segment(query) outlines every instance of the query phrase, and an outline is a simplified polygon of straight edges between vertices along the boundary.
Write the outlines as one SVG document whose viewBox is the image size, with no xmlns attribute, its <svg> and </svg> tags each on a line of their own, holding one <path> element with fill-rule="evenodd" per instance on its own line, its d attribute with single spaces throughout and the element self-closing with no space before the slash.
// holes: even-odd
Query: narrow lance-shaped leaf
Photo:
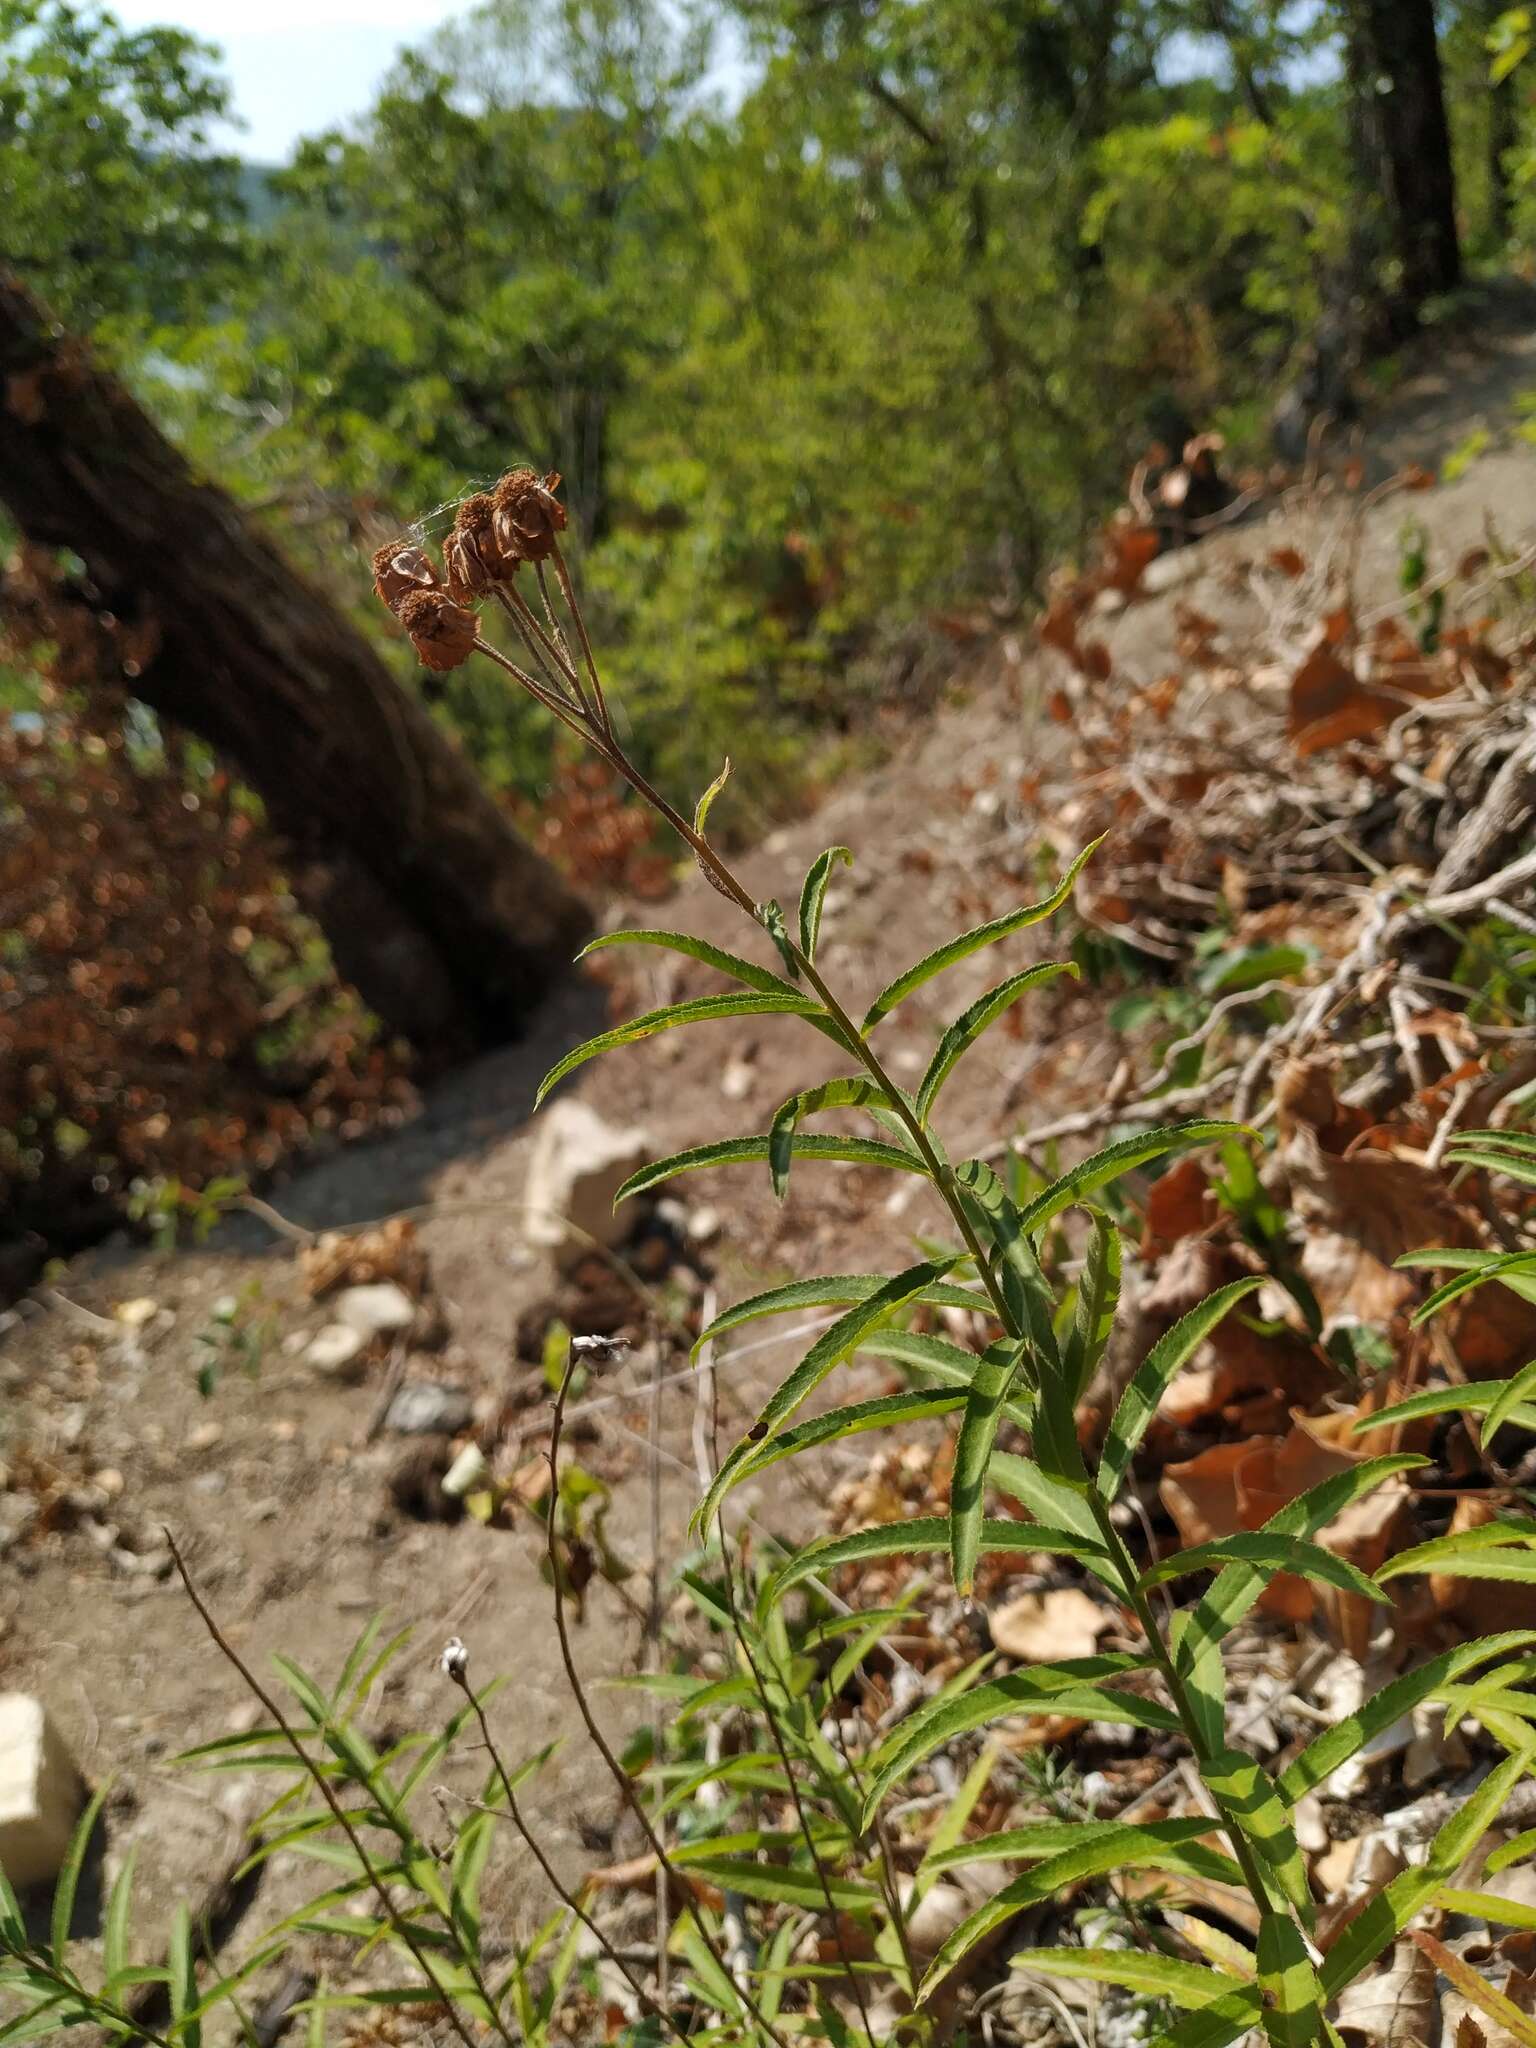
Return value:
<svg viewBox="0 0 1536 2048">
<path fill-rule="evenodd" d="M 1536 1359 L 1504 1383 L 1486 1414 L 1481 1431 L 1482 1450 L 1488 1451 L 1500 1428 L 1513 1418 L 1523 1404 L 1536 1398 Z"/>
<path fill-rule="evenodd" d="M 89 1801 L 73 1831 L 55 1883 L 50 1916 L 51 1952 L 56 1966 L 63 1963 L 71 1935 L 76 1897 L 89 1843 L 110 1787 L 108 1782 L 103 1782 Z"/>
<path fill-rule="evenodd" d="M 1229 1749 L 1201 1762 L 1200 1772 L 1230 1829 L 1236 1829 L 1253 1849 L 1265 1878 L 1274 1888 L 1273 1906 L 1283 1912 L 1287 1906 L 1310 1928 L 1316 1915 L 1305 1864 L 1275 1782 L 1256 1760 L 1242 1752 Z"/>
<path fill-rule="evenodd" d="M 1088 1208 L 1091 1232 L 1075 1301 L 1072 1327 L 1061 1355 L 1067 1400 L 1074 1411 L 1081 1401 L 1107 1347 L 1113 1329 L 1119 1301 L 1121 1278 L 1121 1246 L 1119 1234 L 1111 1218 L 1098 1208 Z"/>
<path fill-rule="evenodd" d="M 1283 1796 L 1292 1804 L 1322 1783 L 1376 1734 L 1392 1725 L 1476 1666 L 1536 1642 L 1536 1631 L 1520 1629 L 1455 1647 L 1379 1690 L 1354 1713 L 1321 1732 L 1279 1775 Z"/>
<path fill-rule="evenodd" d="M 1381 1582 L 1408 1573 L 1436 1572 L 1447 1576 L 1523 1580 L 1536 1577 L 1536 1521 L 1501 1517 L 1489 1523 L 1436 1538 L 1397 1554 L 1380 1567 L 1375 1577 Z"/>
<path fill-rule="evenodd" d="M 835 846 L 825 850 L 816 858 L 808 872 L 803 885 L 799 905 L 799 925 L 801 950 L 808 959 L 814 960 L 818 942 L 825 896 L 831 874 L 838 864 L 853 866 L 853 854 L 846 846 Z"/>
<path fill-rule="evenodd" d="M 783 1431 L 755 1447 L 739 1469 L 738 1484 L 783 1459 L 873 1430 L 939 1418 L 963 1406 L 967 1395 L 960 1389 L 911 1390 L 833 1409 Z"/>
<path fill-rule="evenodd" d="M 1485 1416 L 1509 1382 L 1485 1381 L 1458 1385 L 1443 1385 L 1427 1388 L 1372 1415 L 1359 1417 L 1352 1425 L 1352 1432 L 1357 1434 L 1435 1415 L 1458 1412 Z M 1516 1421 L 1521 1427 L 1536 1429 L 1536 1404 L 1515 1408 L 1507 1419 Z"/>
<path fill-rule="evenodd" d="M 692 958 L 761 992 L 794 995 L 798 994 L 784 978 L 744 958 L 691 935 L 663 930 L 619 928 L 592 938 L 577 956 L 578 961 L 599 950 L 620 945 L 642 945 L 664 948 Z"/>
<path fill-rule="evenodd" d="M 927 1859 L 928 1866 L 937 1871 L 1003 1860 L 1040 1862 L 1092 1842 L 1125 1847 L 1197 1847 L 1207 1875 L 1217 1882 L 1241 1882 L 1241 1872 L 1233 1859 L 1205 1845 L 1202 1838 L 1212 1832 L 1212 1821 L 1202 1816 L 1136 1824 L 1115 1821 L 1031 1822 L 991 1835 L 955 1844 Z"/>
<path fill-rule="evenodd" d="M 1219 1288 L 1171 1327 L 1148 1353 L 1123 1394 L 1109 1426 L 1096 1479 L 1103 1498 L 1113 1501 L 1172 1379 L 1239 1300 L 1262 1285 L 1262 1276 L 1254 1275 Z"/>
<path fill-rule="evenodd" d="M 988 1162 L 974 1159 L 963 1162 L 953 1173 L 953 1182 L 978 1239 L 993 1248 L 992 1264 L 1000 1277 L 1005 1301 L 1015 1325 L 1014 1333 L 1028 1336 L 1042 1384 L 1049 1375 L 1059 1379 L 1060 1361 L 1052 1320 L 1053 1301 L 1033 1247 L 1022 1226 L 1021 1215 Z"/>
<path fill-rule="evenodd" d="M 1066 902 L 1082 869 L 1101 841 L 1097 839 L 1077 856 L 1052 894 L 1040 902 L 1016 910 L 962 934 L 932 952 L 887 985 L 875 999 L 860 1028 L 866 1034 L 912 992 L 945 969 L 981 949 L 1049 917 Z"/>
<path fill-rule="evenodd" d="M 1373 1581 L 1346 1560 L 1320 1546 L 1296 1536 L 1247 1532 L 1221 1538 L 1181 1551 L 1151 1567 L 1140 1576 L 1140 1589 L 1144 1591 L 1192 1573 L 1233 1563 L 1253 1565 L 1268 1573 L 1285 1571 L 1316 1580 L 1381 1604 L 1389 1603 Z"/>
<path fill-rule="evenodd" d="M 941 1382 L 947 1388 L 969 1387 L 978 1354 L 930 1334 L 886 1327 L 860 1342 L 859 1354 L 891 1360 Z M 1031 1427 L 1032 1411 L 1029 1396 L 1007 1400 L 1004 1413 L 1022 1429 Z"/>
<path fill-rule="evenodd" d="M 1414 1314 L 1413 1321 L 1417 1326 L 1434 1317 L 1462 1295 L 1492 1280 L 1536 1279 L 1536 1252 L 1510 1252 L 1480 1255 L 1476 1264 L 1470 1264 L 1432 1292 Z M 1413 1264 L 1424 1265 L 1434 1263 L 1427 1253 L 1413 1259 Z"/>
<path fill-rule="evenodd" d="M 800 964 L 796 957 L 790 938 L 784 912 L 776 899 L 755 906 L 755 917 L 768 933 L 780 955 L 790 979 L 796 982 L 800 977 Z"/>
<path fill-rule="evenodd" d="M 728 994 L 702 997 L 643 1014 L 626 1024 L 592 1038 L 565 1055 L 541 1081 L 535 1103 L 536 1108 L 559 1081 L 582 1064 L 606 1052 L 688 1024 L 738 1017 L 778 1014 L 800 1016 L 840 1044 L 844 1042 L 836 1026 L 814 999 L 806 995 L 755 992 L 744 995 Z"/>
<path fill-rule="evenodd" d="M 771 1436 L 833 1369 L 851 1354 L 871 1328 L 942 1280 L 957 1262 L 954 1257 L 920 1263 L 884 1282 L 876 1291 L 850 1309 L 825 1331 L 764 1404 L 748 1435 L 727 1455 L 694 1519 L 696 1527 L 707 1531 L 726 1493 L 737 1483 L 741 1468 L 759 1443 Z"/>
<path fill-rule="evenodd" d="M 1430 1901 L 1440 1886 L 1446 1884 L 1485 1832 L 1498 1817 L 1513 1790 L 1531 1766 L 1536 1749 L 1525 1748 L 1507 1757 L 1469 1794 L 1432 1842 L 1426 1862 L 1397 1876 L 1347 1923 L 1328 1951 L 1321 1973 L 1325 1998 L 1331 2000 L 1360 1975 Z"/>
<path fill-rule="evenodd" d="M 1393 1453 L 1330 1476 L 1270 1517 L 1258 1534 L 1270 1537 L 1278 1535 L 1310 1538 L 1339 1516 L 1345 1508 L 1397 1474 L 1421 1467 L 1428 1461 L 1414 1453 Z M 1180 1662 L 1198 1663 L 1209 1643 L 1217 1642 L 1248 1613 L 1262 1594 L 1268 1575 L 1265 1569 L 1247 1561 L 1226 1565 L 1196 1607 L 1181 1639 Z"/>
<path fill-rule="evenodd" d="M 1262 1917 L 1257 1946 L 1257 1976 L 1265 2007 L 1263 2025 L 1270 2048 L 1314 2048 L 1323 2037 L 1324 2019 L 1318 1978 L 1299 1927 L 1286 1915 L 1270 1911 Z"/>
<path fill-rule="evenodd" d="M 847 1564 L 894 1556 L 918 1556 L 947 1549 L 950 1538 L 948 1517 L 930 1516 L 873 1527 L 809 1545 L 795 1554 L 771 1581 L 771 1597 L 776 1600 L 796 1586 Z M 1093 1568 L 1108 1569 L 1108 1552 L 1071 1531 L 1045 1530 L 1026 1522 L 984 1517 L 978 1534 L 981 1552 L 1026 1555 L 1035 1551 L 1078 1558 Z"/>
<path fill-rule="evenodd" d="M 746 1298 L 720 1313 L 695 1341 L 691 1355 L 696 1359 L 705 1345 L 750 1321 L 813 1307 L 863 1304 L 889 1284 L 888 1276 L 866 1274 L 822 1276 L 785 1284 Z M 936 1282 L 923 1289 L 920 1298 L 936 1305 L 986 1312 L 989 1306 L 984 1295 L 948 1282 Z"/>
<path fill-rule="evenodd" d="M 946 1082 L 963 1055 L 1004 1012 L 1034 988 L 1040 987 L 1066 973 L 1076 976 L 1080 971 L 1074 962 L 1049 962 L 1015 975 L 982 995 L 946 1029 L 917 1089 L 915 1100 L 920 1119 L 926 1124 Z"/>
<path fill-rule="evenodd" d="M 647 1192 L 683 1174 L 734 1165 L 763 1163 L 770 1158 L 770 1139 L 767 1133 L 716 1141 L 653 1161 L 628 1178 L 615 1193 L 614 1206 L 633 1196 Z M 791 1142 L 792 1158 L 809 1162 L 839 1162 L 924 1175 L 924 1165 L 916 1155 L 883 1141 L 850 1136 L 796 1133 Z"/>
<path fill-rule="evenodd" d="M 894 1107 L 889 1094 L 868 1076 L 838 1077 L 792 1095 L 776 1112 L 769 1131 L 767 1153 L 774 1193 L 782 1200 L 786 1192 L 791 1159 L 796 1149 L 797 1127 L 803 1118 L 827 1109 L 842 1108 Z M 925 1173 L 923 1162 L 916 1153 L 900 1153 L 902 1170 Z"/>
<path fill-rule="evenodd" d="M 974 1946 L 993 1929 L 1040 1900 L 1054 1897 L 1070 1885 L 1125 1869 L 1163 1869 L 1200 1876 L 1208 1875 L 1206 1864 L 1214 1852 L 1200 1850 L 1198 1845 L 1164 1846 L 1149 1838 L 1150 1831 L 1126 1826 L 1123 1835 L 1112 1839 L 1094 1838 L 1045 1861 L 1009 1884 L 972 1914 L 943 1942 L 923 1981 L 918 1998 L 925 1999 Z M 1215 1858 L 1220 1867 L 1230 1868 L 1226 1858 Z"/>
<path fill-rule="evenodd" d="M 1222 1972 L 1148 1951 L 1077 1948 L 1028 1949 L 1011 1958 L 1009 1968 L 1015 1971 L 1106 1983 L 1150 1997 L 1161 1998 L 1186 2009 L 1203 2008 L 1232 1990 L 1232 1978 Z"/>
<path fill-rule="evenodd" d="M 1008 1715 L 1049 1710 L 1170 1733 L 1178 1730 L 1177 1718 L 1157 1703 L 1103 1681 L 1152 1669 L 1150 1659 L 1133 1655 L 1062 1661 L 1018 1671 L 979 1685 L 964 1694 L 930 1703 L 911 1714 L 871 1758 L 872 1777 L 866 1788 L 864 1823 L 869 1826 L 890 1788 L 933 1751 L 964 1733 Z"/>
<path fill-rule="evenodd" d="M 981 1537 L 987 1473 L 1003 1408 L 1021 1359 L 1022 1343 L 1006 1338 L 992 1345 L 978 1362 L 966 1399 L 955 1451 L 951 1491 L 950 1532 L 951 1567 L 956 1588 L 963 1599 L 971 1596 Z"/>
<path fill-rule="evenodd" d="M 1247 1127 L 1222 1120 L 1192 1119 L 1116 1142 L 1076 1165 L 1034 1198 L 1020 1212 L 1021 1228 L 1032 1237 L 1064 1211 L 1099 1189 L 1139 1167 L 1177 1150 L 1248 1134 Z"/>
<path fill-rule="evenodd" d="M 1031 1461 L 1013 1453 L 999 1453 L 993 1458 L 990 1476 L 995 1485 L 1021 1503 L 1039 1525 L 1072 1530 L 1101 1546 L 1103 1542 L 1102 1529 L 1085 1490 L 1047 1473 Z"/>
</svg>

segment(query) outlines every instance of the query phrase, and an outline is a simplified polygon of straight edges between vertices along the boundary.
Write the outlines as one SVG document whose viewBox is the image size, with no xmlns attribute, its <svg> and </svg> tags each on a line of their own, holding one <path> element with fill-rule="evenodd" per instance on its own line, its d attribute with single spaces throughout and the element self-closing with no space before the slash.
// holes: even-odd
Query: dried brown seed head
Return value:
<svg viewBox="0 0 1536 2048">
<path fill-rule="evenodd" d="M 486 593 L 495 583 L 514 573 L 518 558 L 505 559 L 494 532 L 495 506 L 490 494 L 477 493 L 460 502 L 453 531 L 442 545 L 447 588 L 456 601 L 467 604 Z"/>
<path fill-rule="evenodd" d="M 461 665 L 474 649 L 477 632 L 476 615 L 439 590 L 416 590 L 402 599 L 397 613 L 424 666 L 442 673 Z"/>
<path fill-rule="evenodd" d="M 541 478 L 533 470 L 524 468 L 506 473 L 494 491 L 495 534 L 505 560 L 543 561 L 554 551 L 558 533 L 567 526 L 567 513 L 554 494 L 561 477 L 554 471 Z"/>
<path fill-rule="evenodd" d="M 437 576 L 432 564 L 422 549 L 409 540 L 401 538 L 390 542 L 376 551 L 373 557 L 375 588 L 379 597 L 392 611 L 399 612 L 402 601 L 412 593 L 433 590 L 437 584 Z"/>
</svg>

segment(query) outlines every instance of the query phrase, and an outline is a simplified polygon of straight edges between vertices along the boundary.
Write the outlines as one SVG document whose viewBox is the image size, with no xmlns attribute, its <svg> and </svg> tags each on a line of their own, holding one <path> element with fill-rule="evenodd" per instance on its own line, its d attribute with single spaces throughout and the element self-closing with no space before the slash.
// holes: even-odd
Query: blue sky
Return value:
<svg viewBox="0 0 1536 2048">
<path fill-rule="evenodd" d="M 107 0 L 112 12 L 129 27 L 173 24 L 221 46 L 237 109 L 245 125 L 229 142 L 245 158 L 265 162 L 283 161 L 297 137 L 364 111 L 400 44 L 421 41 L 442 23 L 468 11 L 469 0 Z"/>
</svg>

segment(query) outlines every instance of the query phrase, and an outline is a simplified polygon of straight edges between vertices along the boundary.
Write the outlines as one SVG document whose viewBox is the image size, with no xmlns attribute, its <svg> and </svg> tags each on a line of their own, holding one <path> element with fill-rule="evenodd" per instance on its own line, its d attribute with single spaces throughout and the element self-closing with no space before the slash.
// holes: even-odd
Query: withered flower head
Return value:
<svg viewBox="0 0 1536 2048">
<path fill-rule="evenodd" d="M 417 590 L 404 597 L 397 608 L 400 622 L 411 639 L 423 665 L 441 673 L 463 664 L 473 650 L 478 629 L 475 614 L 452 600 L 444 590 Z"/>
<path fill-rule="evenodd" d="M 402 601 L 413 592 L 430 591 L 437 586 L 437 576 L 431 562 L 422 549 L 409 540 L 401 538 L 390 542 L 377 550 L 373 557 L 375 588 L 379 597 L 392 611 L 399 612 Z"/>
<path fill-rule="evenodd" d="M 546 559 L 554 550 L 557 534 L 567 526 L 567 513 L 554 494 L 561 477 L 554 471 L 541 478 L 532 469 L 522 468 L 505 474 L 494 491 L 495 533 L 504 557 L 510 561 L 525 560 L 536 562 Z"/>
<path fill-rule="evenodd" d="M 517 558 L 505 559 L 494 531 L 495 503 L 488 493 L 477 493 L 460 502 L 453 531 L 442 544 L 445 578 L 449 592 L 459 603 L 470 603 L 516 569 Z"/>
</svg>

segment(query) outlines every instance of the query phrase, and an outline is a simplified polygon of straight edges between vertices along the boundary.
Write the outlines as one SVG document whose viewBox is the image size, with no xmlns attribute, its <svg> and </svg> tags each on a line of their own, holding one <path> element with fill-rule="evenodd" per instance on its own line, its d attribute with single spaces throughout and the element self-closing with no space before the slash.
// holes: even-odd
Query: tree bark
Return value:
<svg viewBox="0 0 1536 2048">
<path fill-rule="evenodd" d="M 1386 204 L 1389 244 L 1398 272 L 1396 293 L 1406 317 L 1415 318 L 1429 297 L 1454 289 L 1461 280 L 1461 259 L 1455 209 L 1455 184 L 1433 0 L 1350 0 L 1351 70 L 1356 91 L 1369 96 L 1370 106 L 1357 109 L 1356 121 L 1371 131 Z"/>
<path fill-rule="evenodd" d="M 197 476 L 125 389 L 59 328 L 15 276 L 0 271 L 0 497 L 30 542 L 77 555 L 102 608 L 133 627 L 132 641 L 152 651 L 128 665 L 124 687 L 150 707 L 216 746 L 263 797 L 272 823 L 298 856 L 297 883 L 330 941 L 340 970 L 388 1024 L 436 1056 L 511 1037 L 590 925 L 585 905 L 511 827 L 465 757 L 418 702 L 400 688 L 360 634 L 218 487 Z"/>
</svg>

